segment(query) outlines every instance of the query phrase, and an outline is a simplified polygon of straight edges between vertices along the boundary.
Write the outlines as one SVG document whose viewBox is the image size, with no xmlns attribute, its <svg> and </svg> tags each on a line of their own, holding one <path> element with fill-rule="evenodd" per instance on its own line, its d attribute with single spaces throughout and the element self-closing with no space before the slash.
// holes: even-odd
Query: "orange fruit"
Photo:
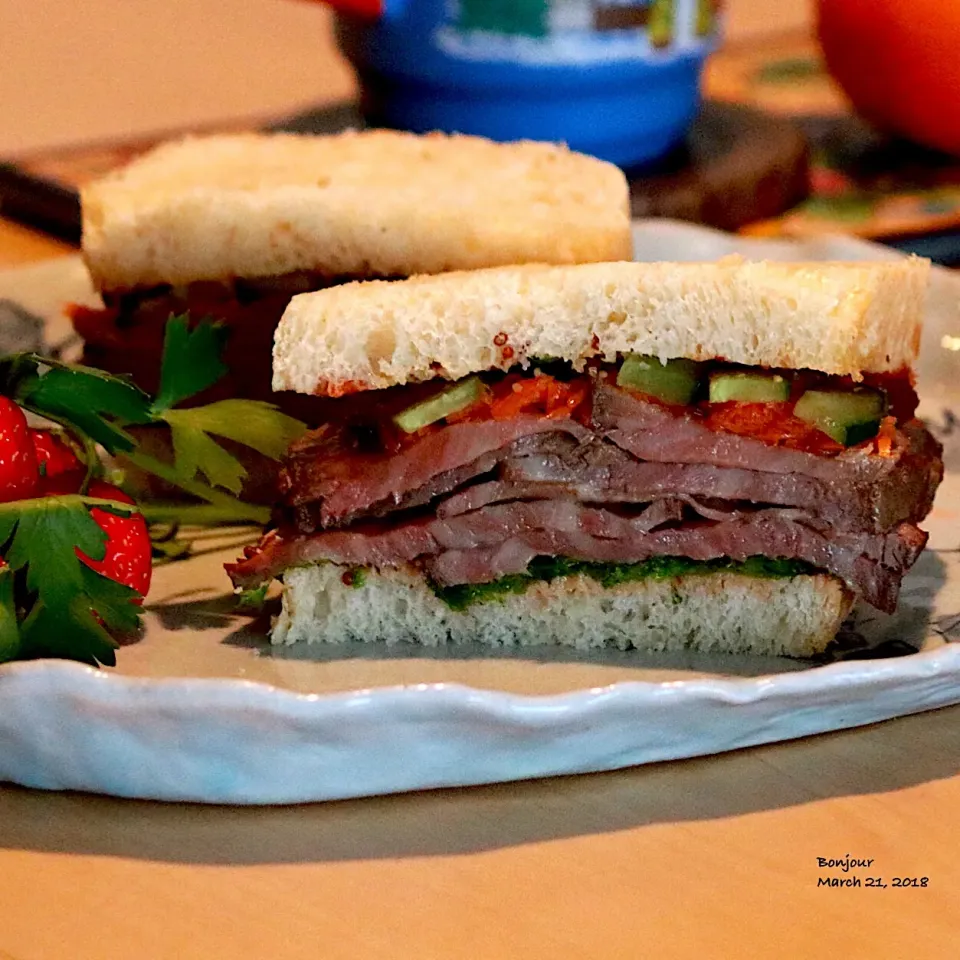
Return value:
<svg viewBox="0 0 960 960">
<path fill-rule="evenodd" d="M 876 127 L 960 156 L 960 0 L 819 0 L 819 36 L 828 68 L 861 115 Z"/>
</svg>

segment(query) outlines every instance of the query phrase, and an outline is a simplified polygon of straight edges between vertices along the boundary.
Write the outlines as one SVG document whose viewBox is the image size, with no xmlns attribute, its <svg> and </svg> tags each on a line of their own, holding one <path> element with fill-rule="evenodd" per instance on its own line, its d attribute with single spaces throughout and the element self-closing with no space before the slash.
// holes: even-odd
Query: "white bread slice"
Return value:
<svg viewBox="0 0 960 960">
<path fill-rule="evenodd" d="M 82 190 L 84 256 L 97 289 L 120 290 L 204 280 L 269 277 L 308 269 L 329 276 L 398 276 L 526 262 L 575 263 L 631 257 L 628 186 L 617 167 L 552 144 L 527 142 L 500 145 L 478 137 L 353 131 L 334 136 L 238 135 L 188 139 L 164 145 Z"/>
<path fill-rule="evenodd" d="M 275 335 L 273 389 L 336 395 L 358 389 L 374 389 L 441 376 L 457 379 L 471 373 L 546 357 L 564 358 L 580 368 L 591 356 L 613 361 L 618 353 L 636 352 L 661 358 L 722 359 L 745 364 L 796 369 L 807 368 L 840 375 L 895 371 L 912 366 L 918 350 L 929 262 L 916 258 L 881 263 L 773 263 L 729 258 L 713 263 L 603 263 L 563 267 L 531 265 L 415 278 L 395 283 L 354 283 L 293 298 Z"/>
<path fill-rule="evenodd" d="M 283 608 L 271 634 L 274 644 L 309 642 L 384 641 L 432 646 L 473 641 L 496 646 L 559 644 L 584 650 L 606 646 L 647 651 L 696 651 L 808 657 L 825 650 L 852 606 L 852 595 L 838 579 L 825 575 L 770 579 L 723 573 L 684 576 L 667 580 L 646 580 L 606 589 L 588 577 L 572 576 L 532 585 L 525 593 L 473 605 L 462 612 L 453 611 L 431 591 L 420 574 L 410 568 L 367 570 L 361 586 L 346 586 L 341 579 L 347 568 L 330 563 L 293 569 L 284 574 Z"/>
</svg>

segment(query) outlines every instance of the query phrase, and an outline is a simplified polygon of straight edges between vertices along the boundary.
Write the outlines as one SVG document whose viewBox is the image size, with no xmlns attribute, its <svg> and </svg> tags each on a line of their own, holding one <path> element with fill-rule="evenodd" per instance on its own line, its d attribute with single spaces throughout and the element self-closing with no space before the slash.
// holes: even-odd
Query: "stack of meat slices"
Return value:
<svg viewBox="0 0 960 960">
<path fill-rule="evenodd" d="M 901 579 L 927 541 L 917 524 L 929 511 L 942 471 L 937 444 L 919 421 L 909 420 L 893 432 L 890 450 L 881 456 L 870 443 L 826 456 L 712 428 L 696 414 L 592 379 L 592 414 L 585 420 L 522 415 L 510 420 L 463 420 L 415 438 L 400 451 L 360 452 L 345 428 L 327 427 L 311 434 L 292 449 L 283 474 L 282 526 L 234 574 L 239 583 L 253 584 L 299 565 L 321 561 L 377 567 L 417 562 L 438 586 L 485 583 L 525 571 L 536 556 L 557 556 L 602 563 L 628 564 L 661 555 L 704 561 L 725 558 L 741 562 L 756 556 L 797 560 L 836 575 L 872 605 L 890 613 L 895 608 Z"/>
</svg>

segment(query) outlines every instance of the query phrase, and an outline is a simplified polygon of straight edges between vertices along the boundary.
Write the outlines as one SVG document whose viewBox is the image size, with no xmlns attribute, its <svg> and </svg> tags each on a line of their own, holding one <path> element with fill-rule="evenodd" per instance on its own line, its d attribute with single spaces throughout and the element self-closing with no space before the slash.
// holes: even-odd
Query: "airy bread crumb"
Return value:
<svg viewBox="0 0 960 960">
<path fill-rule="evenodd" d="M 586 576 L 570 576 L 532 585 L 526 592 L 475 604 L 458 613 L 438 598 L 415 570 L 404 568 L 365 571 L 362 586 L 347 586 L 342 579 L 347 568 L 328 563 L 286 571 L 282 612 L 271 635 L 275 644 L 363 641 L 422 644 L 428 646 L 469 642 L 510 646 L 558 644 L 584 650 L 606 646 L 655 652 L 688 650 L 808 657 L 825 650 L 852 606 L 852 596 L 840 581 L 826 574 L 768 580 L 734 573 L 690 575 L 664 580 L 650 579 L 607 589 Z"/>
</svg>

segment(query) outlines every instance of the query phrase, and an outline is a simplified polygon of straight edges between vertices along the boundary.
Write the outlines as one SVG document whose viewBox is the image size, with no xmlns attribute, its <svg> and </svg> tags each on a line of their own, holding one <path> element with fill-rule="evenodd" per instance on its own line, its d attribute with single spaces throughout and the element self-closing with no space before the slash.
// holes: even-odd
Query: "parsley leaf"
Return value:
<svg viewBox="0 0 960 960">
<path fill-rule="evenodd" d="M 122 635 L 129 635 L 135 632 L 140 622 L 140 607 L 135 601 L 140 597 L 135 591 L 125 585 L 103 576 L 85 564 L 81 564 L 81 575 L 84 582 L 84 592 L 95 600 L 95 610 L 103 624 Z"/>
<path fill-rule="evenodd" d="M 270 582 L 266 582 L 256 587 L 240 591 L 238 596 L 237 605 L 239 609 L 250 611 L 257 613 L 261 612 L 265 606 L 267 593 L 270 586 Z"/>
<path fill-rule="evenodd" d="M 61 583 L 74 589 L 81 589 L 79 564 L 75 563 L 74 546 L 95 560 L 103 560 L 107 536 L 90 516 L 82 498 L 71 496 L 62 497 L 54 496 L 34 500 L 14 501 L 12 505 L 6 505 L 0 514 L 0 533 L 5 543 L 10 534 L 17 533 L 3 553 L 11 569 L 18 570 L 26 566 L 39 547 L 50 551 L 51 555 L 44 563 L 33 566 L 28 572 L 27 587 L 32 590 L 40 590 L 48 584 Z"/>
<path fill-rule="evenodd" d="M 3 377 L 4 392 L 32 412 L 67 425 L 102 446 L 110 453 L 132 450 L 136 442 L 122 427 L 127 424 L 146 424 L 152 422 L 149 397 L 129 381 L 95 369 L 78 365 L 67 365 L 32 354 L 14 356 L 14 366 L 5 363 L 3 371 L 16 370 L 17 380 L 12 391 L 8 379 Z"/>
<path fill-rule="evenodd" d="M 278 460 L 307 427 L 266 403 L 233 399 L 183 410 L 174 407 L 212 386 L 227 370 L 220 357 L 229 331 L 221 325 L 204 321 L 191 325 L 187 316 L 170 317 L 165 334 L 160 387 L 155 401 L 128 380 L 88 367 L 66 364 L 29 352 L 0 357 L 0 392 L 32 412 L 63 425 L 77 442 L 77 457 L 87 466 L 87 480 L 101 469 L 97 444 L 120 459 L 180 488 L 200 502 L 166 509 L 167 520 L 202 512 L 207 522 L 269 521 L 270 508 L 244 502 L 237 497 L 247 471 L 229 447 L 236 443 Z M 49 656 L 110 665 L 115 664 L 115 637 L 136 630 L 140 615 L 136 592 L 96 572 L 83 561 L 103 559 L 107 537 L 90 512 L 93 506 L 125 517 L 139 509 L 127 504 L 76 494 L 0 503 L 0 661 Z M 170 428 L 174 454 L 173 463 L 148 453 L 127 428 L 152 424 Z M 184 547 L 171 541 L 155 549 L 169 557 L 181 555 Z"/>
<path fill-rule="evenodd" d="M 175 456 L 175 467 L 180 476 L 187 481 L 193 480 L 199 472 L 203 474 L 211 484 L 225 488 L 235 495 L 239 493 L 247 473 L 240 461 L 221 446 L 206 433 L 203 428 L 194 422 L 192 410 L 182 411 L 168 411 L 164 417 L 170 425 Z"/>
<path fill-rule="evenodd" d="M 51 658 L 70 659 L 93 665 L 116 666 L 115 650 L 118 645 L 99 622 L 91 604 L 91 598 L 81 595 L 76 595 L 64 602 L 51 605 L 38 601 L 22 625 L 23 646 L 19 655 L 23 658 Z"/>
<path fill-rule="evenodd" d="M 159 413 L 173 407 L 216 383 L 229 370 L 221 358 L 229 333 L 229 329 L 220 323 L 200 322 L 191 329 L 187 315 L 171 316 L 166 325 L 163 350 L 159 391 L 153 405 L 154 412 Z"/>
<path fill-rule="evenodd" d="M 305 427 L 300 421 L 280 413 L 274 405 L 260 401 L 231 399 L 217 402 L 201 407 L 165 412 L 162 419 L 181 428 L 188 424 L 190 428 L 232 440 L 251 448 L 272 459 L 280 459 L 292 443 L 303 434 Z"/>
<path fill-rule="evenodd" d="M 0 568 L 0 663 L 14 659 L 19 655 L 21 645 L 16 606 L 14 595 L 14 572 L 6 565 Z"/>
<path fill-rule="evenodd" d="M 220 324 L 202 321 L 191 327 L 188 316 L 171 316 L 166 327 L 159 394 L 154 402 L 128 380 L 88 367 L 68 365 L 33 354 L 16 354 L 0 359 L 0 392 L 32 411 L 68 427 L 84 445 L 89 470 L 96 468 L 96 443 L 112 454 L 121 454 L 133 465 L 174 485 L 216 508 L 220 520 L 266 522 L 268 512 L 238 499 L 247 472 L 240 460 L 213 437 L 222 438 L 252 449 L 272 459 L 280 459 L 291 443 L 305 432 L 306 426 L 264 402 L 234 399 L 186 409 L 172 407 L 214 384 L 227 370 L 220 356 L 229 331 Z M 171 430 L 175 462 L 171 464 L 142 451 L 126 426 L 165 423 Z M 232 497 L 217 490 L 216 486 L 233 493 Z M 202 474 L 210 485 L 195 479 Z"/>
<path fill-rule="evenodd" d="M 258 401 L 242 400 L 224 400 L 201 407 L 166 411 L 160 415 L 171 427 L 177 470 L 185 480 L 192 480 L 200 471 L 214 485 L 238 494 L 247 472 L 240 461 L 212 439 L 211 434 L 240 443 L 276 461 L 305 430 L 303 423 L 281 413 L 272 405 Z"/>
<path fill-rule="evenodd" d="M 49 656 L 67 658 L 93 664 L 114 664 L 116 643 L 110 634 L 133 632 L 139 622 L 139 609 L 135 604 L 136 592 L 105 577 L 88 567 L 78 556 L 77 550 L 95 561 L 104 558 L 107 537 L 89 511 L 94 506 L 125 516 L 136 510 L 128 504 L 69 494 L 0 504 L 0 544 L 8 566 L 6 573 L 23 577 L 25 617 L 19 627 L 19 645 L 11 651 L 9 626 L 2 623 L 10 608 L 4 604 L 3 582 L 0 578 L 0 608 L 0 658 Z"/>
</svg>

